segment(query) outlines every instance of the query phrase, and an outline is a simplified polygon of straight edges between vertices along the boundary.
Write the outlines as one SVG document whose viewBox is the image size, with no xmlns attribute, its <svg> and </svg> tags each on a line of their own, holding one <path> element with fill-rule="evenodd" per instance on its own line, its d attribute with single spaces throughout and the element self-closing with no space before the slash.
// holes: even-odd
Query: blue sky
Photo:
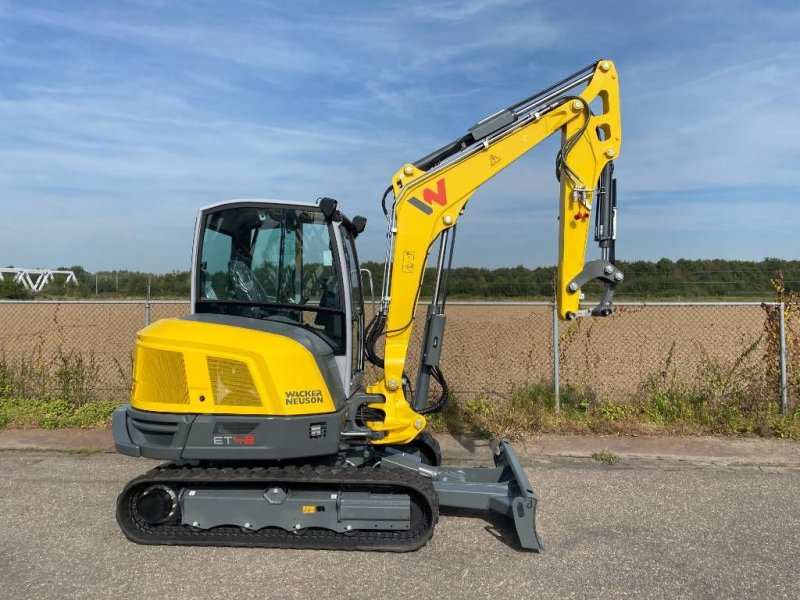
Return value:
<svg viewBox="0 0 800 600">
<path fill-rule="evenodd" d="M 490 0 L 407 2 L 294 2 L 136 0 L 49 2 L 0 0 L 0 263 L 36 267 L 82 264 L 91 270 L 122 268 L 158 271 L 187 268 L 196 208 L 219 200 L 255 196 L 310 200 L 326 195 L 338 198 L 347 214 L 364 214 L 371 222 L 360 241 L 362 260 L 383 258 L 384 224 L 378 200 L 396 169 L 464 133 L 477 120 L 602 57 L 615 59 L 621 77 L 624 145 L 617 166 L 620 202 L 618 257 L 627 259 L 799 257 L 800 243 L 797 197 L 800 186 L 800 129 L 797 106 L 800 89 L 800 5 L 796 2 L 699 1 L 553 2 Z M 552 170 L 556 141 L 543 144 L 476 193 L 460 223 L 457 264 L 491 266 L 554 264 L 556 241 L 556 183 Z"/>
</svg>

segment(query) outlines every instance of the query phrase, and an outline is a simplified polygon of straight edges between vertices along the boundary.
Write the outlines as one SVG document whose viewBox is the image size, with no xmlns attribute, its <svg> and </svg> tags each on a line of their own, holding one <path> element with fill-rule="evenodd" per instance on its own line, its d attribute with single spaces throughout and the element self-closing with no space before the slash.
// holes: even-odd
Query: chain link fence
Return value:
<svg viewBox="0 0 800 600">
<path fill-rule="evenodd" d="M 560 325 L 560 335 L 561 383 L 591 388 L 599 395 L 625 402 L 641 395 L 654 386 L 669 388 L 681 383 L 691 389 L 709 394 L 726 395 L 759 385 L 760 396 L 779 402 L 782 384 L 777 374 L 771 382 L 769 366 L 780 361 L 779 355 L 769 358 L 770 345 L 765 325 L 767 311 L 776 307 L 757 303 L 706 303 L 700 304 L 660 303 L 656 304 L 622 304 L 617 307 L 614 315 L 605 319 L 586 319 Z"/>
<path fill-rule="evenodd" d="M 680 382 L 720 394 L 743 393 L 759 385 L 760 397 L 782 404 L 784 410 L 795 410 L 800 392 L 800 316 L 795 308 L 775 303 L 619 303 L 613 316 L 556 323 L 552 304 L 531 302 L 453 302 L 447 304 L 447 327 L 443 344 L 442 368 L 452 392 L 459 398 L 505 398 L 521 385 L 546 382 L 557 390 L 570 386 L 591 389 L 598 397 L 626 403 L 641 398 L 654 383 L 669 385 Z M 72 394 L 76 400 L 105 399 L 126 401 L 130 390 L 132 351 L 136 332 L 147 323 L 188 313 L 189 305 L 184 301 L 26 301 L 1 301 L 0 310 L 0 394 L 28 397 Z M 412 380 L 416 379 L 425 307 L 420 305 L 406 367 Z"/>
</svg>

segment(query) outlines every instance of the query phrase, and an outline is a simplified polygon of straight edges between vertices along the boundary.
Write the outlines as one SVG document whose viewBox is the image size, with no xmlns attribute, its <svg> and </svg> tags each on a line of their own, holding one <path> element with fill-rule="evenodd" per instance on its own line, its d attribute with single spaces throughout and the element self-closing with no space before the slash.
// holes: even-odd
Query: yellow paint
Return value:
<svg viewBox="0 0 800 600">
<path fill-rule="evenodd" d="M 286 416 L 335 412 L 333 400 L 311 352 L 299 343 L 287 337 L 266 332 L 225 325 L 177 319 L 165 319 L 157 322 L 140 331 L 137 336 L 132 406 L 140 410 L 175 413 L 279 415 Z M 211 380 L 208 357 L 244 364 L 235 374 Z M 230 390 L 240 383 L 244 388 L 251 380 L 253 389 L 252 394 L 241 394 L 230 403 Z M 172 381 L 169 395 L 165 394 L 163 381 Z M 182 377 L 188 392 L 188 401 L 182 397 Z M 182 356 L 184 374 L 180 372 L 180 360 Z M 168 356 L 175 360 L 163 360 Z"/>
<path fill-rule="evenodd" d="M 413 424 L 421 417 L 411 409 L 402 389 L 392 390 L 385 383 L 402 378 L 424 266 L 432 243 L 444 229 L 454 226 L 459 214 L 477 188 L 550 136 L 560 131 L 564 140 L 580 129 L 586 119 L 583 108 L 600 96 L 604 114 L 590 117 L 586 129 L 567 157 L 567 163 L 588 189 L 584 206 L 573 198 L 574 183 L 563 174 L 561 178 L 559 208 L 560 219 L 557 303 L 559 316 L 564 319 L 568 312 L 577 312 L 580 292 L 569 293 L 565 287 L 584 267 L 588 232 L 591 218 L 574 219 L 576 214 L 589 213 L 594 199 L 592 191 L 605 164 L 620 155 L 621 127 L 617 73 L 612 61 L 600 61 L 585 89 L 577 95 L 584 104 L 569 100 L 542 116 L 486 145 L 484 149 L 456 160 L 429 175 L 410 164 L 405 165 L 392 178 L 396 200 L 396 229 L 394 260 L 403 266 L 392 270 L 391 295 L 386 330 L 384 378 L 368 388 L 368 392 L 385 396 L 386 402 L 375 407 L 387 412 L 385 422 L 369 424 L 372 429 L 385 432 L 381 444 L 410 442 L 419 433 Z M 430 202 L 431 213 L 427 214 L 408 202 L 410 198 L 424 199 L 424 190 L 437 191 L 440 178 L 446 181 L 446 203 Z M 598 128 L 605 132 L 605 140 L 599 140 Z M 445 223 L 444 214 L 455 216 Z"/>
<path fill-rule="evenodd" d="M 403 262 L 402 267 L 404 272 L 412 273 L 414 270 L 414 252 L 405 252 L 403 256 Z"/>
</svg>

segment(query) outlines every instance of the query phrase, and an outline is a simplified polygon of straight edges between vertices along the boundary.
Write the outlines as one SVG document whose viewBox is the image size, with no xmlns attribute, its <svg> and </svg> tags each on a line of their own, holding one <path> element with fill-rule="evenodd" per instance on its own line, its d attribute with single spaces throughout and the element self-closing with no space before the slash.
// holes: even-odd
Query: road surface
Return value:
<svg viewBox="0 0 800 600">
<path fill-rule="evenodd" d="M 145 547 L 128 543 L 114 521 L 114 499 L 126 481 L 151 467 L 154 462 L 106 453 L 79 456 L 55 452 L 0 451 L 0 598 L 34 598 L 195 599 L 202 598 L 454 598 L 722 598 L 727 597 L 800 598 L 800 469 L 791 467 L 735 466 L 701 466 L 683 461 L 627 460 L 609 467 L 591 460 L 562 457 L 526 462 L 526 469 L 540 497 L 539 527 L 547 551 L 541 555 L 519 551 L 513 530 L 500 519 L 488 520 L 458 512 L 444 513 L 428 546 L 412 554 L 355 553 L 221 548 Z"/>
</svg>

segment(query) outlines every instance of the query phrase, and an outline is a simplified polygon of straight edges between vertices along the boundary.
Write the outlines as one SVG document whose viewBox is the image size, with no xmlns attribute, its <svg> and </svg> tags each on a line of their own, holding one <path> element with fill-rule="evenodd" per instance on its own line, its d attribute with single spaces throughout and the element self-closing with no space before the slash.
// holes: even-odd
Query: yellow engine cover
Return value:
<svg viewBox="0 0 800 600">
<path fill-rule="evenodd" d="M 135 351 L 131 405 L 137 409 L 156 412 L 273 415 L 291 416 L 335 412 L 335 404 L 313 354 L 297 341 L 277 334 L 220 324 L 167 318 L 153 324 L 138 332 Z"/>
</svg>

